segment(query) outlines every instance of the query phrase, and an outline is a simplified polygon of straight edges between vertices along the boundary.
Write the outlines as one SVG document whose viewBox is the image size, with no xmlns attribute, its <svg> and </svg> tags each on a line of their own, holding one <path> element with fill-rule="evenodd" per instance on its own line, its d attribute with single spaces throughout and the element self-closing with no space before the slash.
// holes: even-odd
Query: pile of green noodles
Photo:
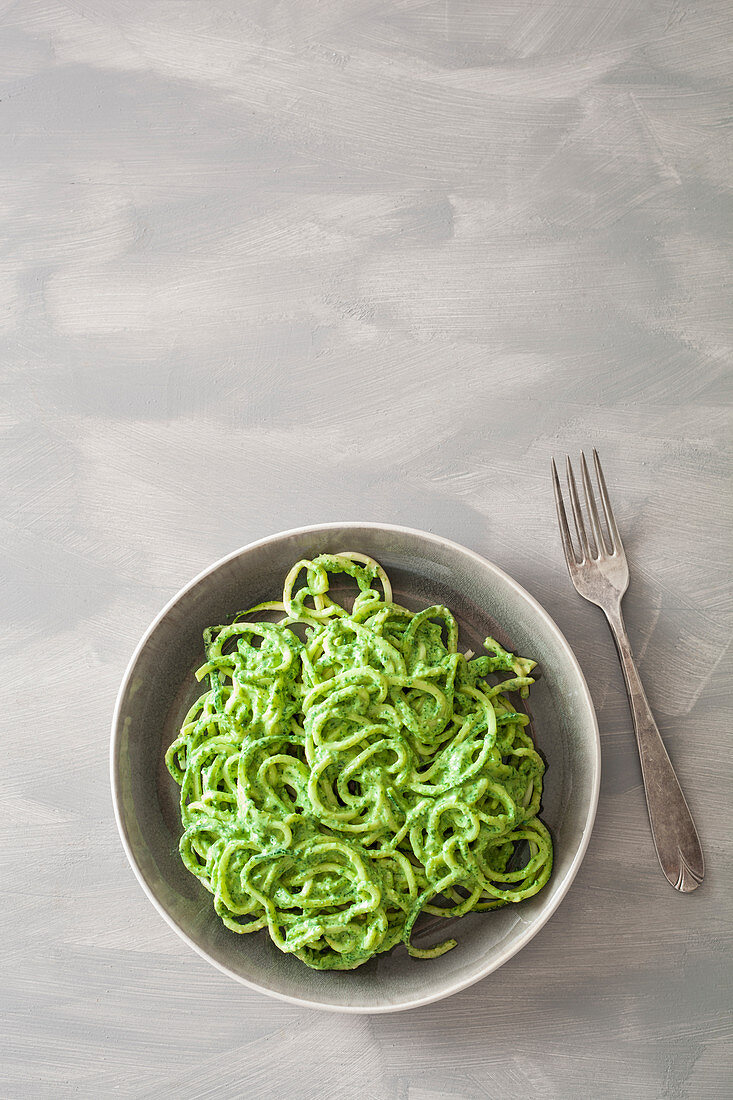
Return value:
<svg viewBox="0 0 733 1100">
<path fill-rule="evenodd" d="M 412 927 L 421 912 L 450 917 L 521 901 L 537 893 L 550 877 L 553 843 L 538 816 L 544 766 L 525 727 L 529 720 L 510 703 L 507 692 L 528 693 L 534 662 L 516 657 L 487 637 L 484 655 L 469 659 L 459 652 L 456 620 L 444 605 L 414 613 L 392 602 L 390 582 L 379 564 L 364 555 L 343 552 L 296 563 L 285 580 L 282 602 L 262 603 L 226 625 L 205 630 L 206 663 L 196 673 L 211 686 L 193 705 L 165 760 L 181 790 L 182 860 L 213 895 L 215 910 L 227 927 L 240 934 L 266 928 L 277 947 L 317 969 L 352 969 L 403 941 L 412 957 L 433 958 L 456 945 L 452 939 L 424 951 L 411 945 Z M 350 574 L 360 589 L 350 612 L 329 597 L 329 574 Z M 241 621 L 244 616 L 265 611 L 283 612 L 278 623 Z M 525 866 L 516 868 L 516 853 L 524 854 Z"/>
</svg>

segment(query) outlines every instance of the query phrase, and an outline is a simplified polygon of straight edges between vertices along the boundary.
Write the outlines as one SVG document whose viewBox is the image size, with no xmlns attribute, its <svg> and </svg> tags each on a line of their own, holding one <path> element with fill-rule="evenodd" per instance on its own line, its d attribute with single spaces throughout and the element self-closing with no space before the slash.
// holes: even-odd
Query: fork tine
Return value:
<svg viewBox="0 0 733 1100">
<path fill-rule="evenodd" d="M 591 483 L 585 455 L 581 451 L 581 468 L 586 506 L 590 517 L 592 530 L 598 556 L 604 556 L 607 550 L 601 528 L 595 497 Z"/>
<path fill-rule="evenodd" d="M 572 541 L 557 470 L 554 457 L 551 462 L 555 500 L 563 547 L 568 568 L 572 576 L 572 569 L 577 565 L 577 561 Z"/>
<path fill-rule="evenodd" d="M 581 562 L 590 557 L 590 554 L 587 537 L 574 476 L 569 456 L 566 456 L 566 468 L 568 485 L 570 493 L 572 508 L 581 551 Z"/>
<path fill-rule="evenodd" d="M 612 509 L 599 457 L 596 449 L 593 447 L 593 453 L 595 470 L 600 490 L 603 508 L 606 521 L 610 533 L 611 551 L 613 554 L 623 552 L 623 547 Z"/>
</svg>

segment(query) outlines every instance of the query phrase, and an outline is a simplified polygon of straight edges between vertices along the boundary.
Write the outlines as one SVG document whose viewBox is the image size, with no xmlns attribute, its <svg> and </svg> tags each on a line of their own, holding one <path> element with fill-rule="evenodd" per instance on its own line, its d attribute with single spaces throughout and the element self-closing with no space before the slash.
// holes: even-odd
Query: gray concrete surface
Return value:
<svg viewBox="0 0 733 1100">
<path fill-rule="evenodd" d="M 1 1096 L 471 1099 L 731 1096 L 731 727 L 724 659 L 730 636 L 730 310 L 729 3 L 679 0 L 456 0 L 209 2 L 22 0 L 0 4 L 0 198 L 4 242 L 0 259 L 3 613 L 2 947 Z M 191 953 L 159 919 L 128 870 L 113 822 L 107 774 L 108 729 L 116 689 L 139 634 L 175 589 L 220 554 L 286 526 L 343 518 L 394 521 L 443 533 L 482 552 L 514 575 L 547 607 L 577 650 L 598 707 L 605 759 L 600 811 L 585 866 L 557 915 L 525 950 L 491 978 L 443 1003 L 394 1017 L 346 1018 L 302 1011 L 240 989 Z M 604 458 L 634 574 L 626 614 L 652 704 L 698 823 L 709 866 L 705 886 L 689 898 L 672 892 L 655 864 L 620 671 L 601 615 L 573 594 L 561 559 L 548 478 L 549 455 L 596 444 Z"/>
</svg>

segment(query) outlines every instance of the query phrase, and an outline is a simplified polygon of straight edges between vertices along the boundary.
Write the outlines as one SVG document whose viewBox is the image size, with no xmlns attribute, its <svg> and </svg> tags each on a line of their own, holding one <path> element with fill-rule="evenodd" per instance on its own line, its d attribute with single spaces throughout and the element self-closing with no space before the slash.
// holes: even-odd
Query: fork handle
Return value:
<svg viewBox="0 0 733 1100">
<path fill-rule="evenodd" d="M 704 859 L 698 835 L 691 814 L 653 716 L 637 670 L 619 604 L 618 609 L 604 610 L 617 648 L 625 680 L 641 764 L 643 782 L 654 844 L 659 861 L 666 878 L 675 889 L 685 893 L 693 892 L 704 878 Z"/>
</svg>

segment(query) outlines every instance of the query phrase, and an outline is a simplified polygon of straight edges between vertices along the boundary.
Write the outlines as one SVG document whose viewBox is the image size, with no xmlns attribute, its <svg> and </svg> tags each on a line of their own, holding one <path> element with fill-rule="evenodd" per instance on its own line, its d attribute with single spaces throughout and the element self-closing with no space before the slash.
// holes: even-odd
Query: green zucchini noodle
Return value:
<svg viewBox="0 0 733 1100">
<path fill-rule="evenodd" d="M 510 702 L 508 692 L 527 695 L 535 662 L 512 655 L 490 637 L 484 642 L 485 655 L 468 658 L 458 650 L 458 627 L 448 607 L 436 605 L 415 613 L 393 602 L 390 583 L 380 564 L 363 554 L 345 552 L 297 562 L 285 578 L 281 601 L 263 603 L 204 633 L 206 662 L 195 674 L 211 686 L 193 705 L 165 760 L 180 788 L 182 861 L 212 894 L 215 911 L 227 927 L 238 934 L 266 929 L 277 947 L 317 969 L 352 969 L 402 942 L 416 959 L 437 957 L 457 944 L 452 938 L 423 951 L 410 943 L 413 926 L 420 913 L 451 917 L 519 902 L 537 893 L 550 878 L 553 842 L 538 815 L 545 767 L 526 728 L 530 719 Z M 360 589 L 350 610 L 330 598 L 330 575 L 348 573 Z M 249 615 L 281 611 L 279 622 L 250 621 Z"/>
</svg>

